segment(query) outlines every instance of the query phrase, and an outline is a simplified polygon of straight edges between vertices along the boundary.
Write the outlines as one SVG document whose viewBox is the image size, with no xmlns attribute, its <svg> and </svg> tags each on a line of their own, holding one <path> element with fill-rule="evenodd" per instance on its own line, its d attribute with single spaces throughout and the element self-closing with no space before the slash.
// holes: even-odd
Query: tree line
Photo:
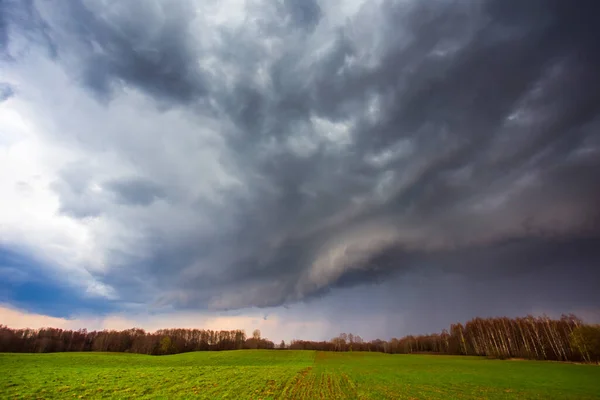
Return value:
<svg viewBox="0 0 600 400">
<path fill-rule="evenodd" d="M 297 340 L 292 341 L 289 348 L 294 349 L 333 351 L 374 351 L 395 354 L 426 353 L 486 356 L 496 358 L 516 358 L 544 360 L 587 362 L 600 362 L 600 325 L 585 324 L 581 319 L 572 314 L 563 316 L 559 319 L 552 319 L 546 316 L 536 317 L 530 316 L 519 318 L 476 318 L 469 321 L 464 325 L 460 323 L 452 324 L 449 330 L 444 329 L 441 333 L 415 336 L 411 335 L 398 339 L 393 337 L 390 341 L 376 340 L 365 342 L 360 336 L 344 333 L 329 341 L 320 342 Z"/>
<path fill-rule="evenodd" d="M 395 354 L 426 353 L 487 356 L 497 358 L 516 358 L 563 361 L 600 362 L 600 325 L 590 325 L 573 315 L 564 315 L 559 319 L 552 319 L 546 316 L 536 317 L 530 316 L 519 318 L 475 318 L 464 324 L 452 324 L 449 330 L 444 329 L 441 333 L 396 338 L 386 341 L 378 339 L 366 341 L 357 335 L 344 333 L 328 341 L 293 340 L 288 346 L 283 341 L 276 347 L 272 341 L 262 337 L 258 329 L 249 338 L 243 330 L 218 331 L 199 329 L 163 329 L 152 333 L 136 328 L 121 331 L 111 330 L 95 331 L 48 328 L 36 329 L 12 329 L 0 324 L 0 352 L 57 352 L 80 351 L 129 352 L 156 355 L 172 354 L 195 351 L 209 351 L 251 349 L 283 349 L 337 351 L 369 351 Z"/>
<path fill-rule="evenodd" d="M 66 330 L 54 328 L 30 329 L 12 329 L 0 324 L 0 352 L 25 352 L 30 353 L 99 351 L 100 352 L 128 352 L 155 355 L 162 355 L 196 351 L 209 351 L 251 349 L 271 349 L 275 347 L 274 343 L 262 337 L 259 330 L 254 331 L 252 337 L 246 337 L 246 333 L 242 330 L 223 330 L 219 331 L 199 329 L 162 329 L 152 333 L 136 328 L 119 331 L 115 330 L 89 331 L 85 329 L 75 330 Z"/>
</svg>

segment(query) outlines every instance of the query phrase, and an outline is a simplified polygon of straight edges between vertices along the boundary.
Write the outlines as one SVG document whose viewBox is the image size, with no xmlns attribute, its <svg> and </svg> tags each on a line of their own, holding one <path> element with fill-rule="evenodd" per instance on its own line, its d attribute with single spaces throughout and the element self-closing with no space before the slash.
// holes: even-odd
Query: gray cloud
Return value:
<svg viewBox="0 0 600 400">
<path fill-rule="evenodd" d="M 8 22 L 6 17 L 7 7 L 4 0 L 0 5 L 0 47 L 3 53 L 8 42 Z"/>
<path fill-rule="evenodd" d="M 287 11 L 290 18 L 291 23 L 296 26 L 307 27 L 310 29 L 314 29 L 319 22 L 322 16 L 321 9 L 318 3 L 314 0 L 305 1 L 293 0 L 284 0 L 283 4 Z"/>
<path fill-rule="evenodd" d="M 0 102 L 2 102 L 8 99 L 14 95 L 14 91 L 10 85 L 3 83 L 0 82 Z"/>
<path fill-rule="evenodd" d="M 81 218 L 96 217 L 102 214 L 102 205 L 99 201 L 98 196 L 91 190 L 90 183 L 89 170 L 85 171 L 85 165 L 79 164 L 69 165 L 69 168 L 64 170 L 59 179 L 51 184 L 53 191 L 61 198 L 60 211 L 66 215 L 77 218 Z"/>
<path fill-rule="evenodd" d="M 50 28 L 39 12 L 34 0 L 2 0 L 0 3 L 0 56 L 3 61 L 14 62 L 16 58 L 23 56 L 30 47 L 29 44 L 41 44 L 45 49 L 48 56 L 52 57 L 56 56 L 56 47 L 49 33 Z"/>
<path fill-rule="evenodd" d="M 106 186 L 116 194 L 119 201 L 126 204 L 139 205 L 149 205 L 156 199 L 164 196 L 163 190 L 153 182 L 142 179 L 130 178 L 129 179 L 119 180 L 108 182 Z"/>
<path fill-rule="evenodd" d="M 62 6 L 35 5 L 62 68 L 103 104 L 85 109 L 84 118 L 119 117 L 113 125 L 104 124 L 78 139 L 77 145 L 101 159 L 107 147 L 118 163 L 69 166 L 54 185 L 64 213 L 73 217 L 98 216 L 132 231 L 134 250 L 106 244 L 108 269 L 100 278 L 127 299 L 185 308 L 232 308 L 286 304 L 326 295 L 334 288 L 380 282 L 427 268 L 468 277 L 518 276 L 552 264 L 555 249 L 560 248 L 557 278 L 567 267 L 590 279 L 600 254 L 588 246 L 581 253 L 569 251 L 600 236 L 597 205 L 600 200 L 599 122 L 600 84 L 597 30 L 594 18 L 596 2 L 582 0 L 575 8 L 560 1 L 413 2 L 366 4 L 346 13 L 322 2 L 247 3 L 241 23 L 211 24 L 212 3 L 199 9 L 190 2 L 139 2 L 110 6 L 74 1 Z M 74 144 L 72 134 L 53 135 L 56 142 Z M 566 290 L 574 294 L 580 281 L 574 276 Z M 85 120 L 68 119 L 77 131 Z M 143 102 L 129 92 L 142 93 Z"/>
</svg>

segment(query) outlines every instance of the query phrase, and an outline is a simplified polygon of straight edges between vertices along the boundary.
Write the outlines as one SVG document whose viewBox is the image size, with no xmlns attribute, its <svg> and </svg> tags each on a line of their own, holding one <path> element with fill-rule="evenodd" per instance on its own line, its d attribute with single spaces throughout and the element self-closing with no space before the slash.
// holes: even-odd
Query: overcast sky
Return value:
<svg viewBox="0 0 600 400">
<path fill-rule="evenodd" d="M 436 331 L 476 316 L 576 313 L 589 320 L 600 321 L 600 37 L 598 0 L 381 1 L 285 0 L 172 1 L 0 0 L 0 323 L 123 328 L 133 325 L 154 329 L 161 327 L 261 328 L 272 339 L 327 339 L 344 330 L 370 339 Z"/>
</svg>

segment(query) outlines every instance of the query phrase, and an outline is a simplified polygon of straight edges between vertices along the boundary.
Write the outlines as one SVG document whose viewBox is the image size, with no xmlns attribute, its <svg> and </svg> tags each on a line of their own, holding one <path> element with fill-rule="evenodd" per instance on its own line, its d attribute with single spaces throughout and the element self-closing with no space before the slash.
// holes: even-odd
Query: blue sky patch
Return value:
<svg viewBox="0 0 600 400">
<path fill-rule="evenodd" d="M 19 252 L 0 247 L 0 302 L 8 304 L 28 311 L 56 317 L 68 317 L 74 314 L 91 313 L 96 314 L 104 314 L 114 310 L 115 306 L 114 302 L 109 300 L 89 297 L 79 289 L 60 281 L 56 274 L 51 274 L 51 269 L 35 258 Z"/>
</svg>

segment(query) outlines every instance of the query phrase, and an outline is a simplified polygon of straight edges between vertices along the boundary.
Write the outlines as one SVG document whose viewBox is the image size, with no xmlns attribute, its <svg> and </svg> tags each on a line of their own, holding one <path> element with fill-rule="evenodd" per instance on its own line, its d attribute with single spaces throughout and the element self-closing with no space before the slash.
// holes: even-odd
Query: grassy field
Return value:
<svg viewBox="0 0 600 400">
<path fill-rule="evenodd" d="M 340 399 L 347 398 L 370 399 L 504 399 L 508 398 L 531 399 L 585 399 L 600 398 L 600 366 L 524 361 L 505 361 L 468 357 L 413 355 L 390 355 L 375 353 L 334 353 L 303 351 L 243 351 L 189 353 L 169 356 L 153 356 L 112 353 L 0 354 L 0 398 L 152 398 L 298 399 Z"/>
</svg>

